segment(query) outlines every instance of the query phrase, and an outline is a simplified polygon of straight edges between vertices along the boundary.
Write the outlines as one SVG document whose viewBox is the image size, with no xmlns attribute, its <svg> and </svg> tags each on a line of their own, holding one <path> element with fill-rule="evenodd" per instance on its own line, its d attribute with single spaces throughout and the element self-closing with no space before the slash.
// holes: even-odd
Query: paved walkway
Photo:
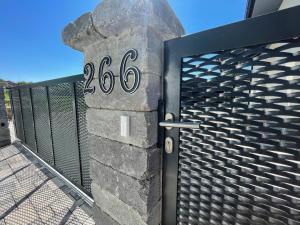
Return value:
<svg viewBox="0 0 300 225">
<path fill-rule="evenodd" d="M 16 145 L 11 145 L 0 149 L 0 225 L 23 225 L 30 224 L 34 225 L 45 224 L 56 224 L 93 225 L 95 224 L 91 216 L 91 208 L 74 192 L 65 185 L 62 180 L 52 174 L 45 168 L 39 164 L 37 160 Z"/>
</svg>

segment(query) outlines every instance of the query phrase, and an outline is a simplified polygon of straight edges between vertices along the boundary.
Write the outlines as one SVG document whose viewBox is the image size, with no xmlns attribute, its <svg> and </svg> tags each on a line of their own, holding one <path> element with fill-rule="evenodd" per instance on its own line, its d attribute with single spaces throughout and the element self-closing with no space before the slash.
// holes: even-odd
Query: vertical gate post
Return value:
<svg viewBox="0 0 300 225">
<path fill-rule="evenodd" d="M 3 87 L 0 87 L 0 147 L 2 147 L 11 143 L 10 136 L 10 134 L 8 126 L 8 119 L 5 104 L 4 94 L 4 90 Z"/>
<path fill-rule="evenodd" d="M 66 26 L 62 34 L 64 42 L 71 47 L 84 53 L 85 61 L 85 100 L 88 107 L 87 116 L 87 126 L 89 133 L 90 166 L 92 183 L 92 192 L 95 202 L 94 212 L 96 224 L 115 225 L 158 225 L 161 221 L 161 149 L 157 148 L 158 132 L 158 102 L 162 94 L 161 86 L 163 67 L 163 41 L 169 39 L 181 36 L 184 32 L 181 24 L 168 4 L 166 0 L 127 0 L 103 0 L 93 12 L 84 14 L 75 21 Z"/>
</svg>

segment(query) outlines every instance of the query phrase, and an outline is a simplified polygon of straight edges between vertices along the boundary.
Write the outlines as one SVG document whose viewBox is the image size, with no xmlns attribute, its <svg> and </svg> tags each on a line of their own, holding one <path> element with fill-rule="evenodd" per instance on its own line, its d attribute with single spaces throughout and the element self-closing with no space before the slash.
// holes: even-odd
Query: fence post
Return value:
<svg viewBox="0 0 300 225">
<path fill-rule="evenodd" d="M 8 121 L 6 109 L 5 104 L 4 94 L 4 90 L 3 87 L 0 87 L 0 147 L 2 147 L 11 143 L 10 136 L 10 134 L 8 126 Z"/>
<path fill-rule="evenodd" d="M 79 133 L 78 118 L 77 105 L 76 88 L 76 82 L 73 82 L 69 84 L 71 84 L 72 100 L 73 110 L 74 114 L 74 118 L 76 126 L 75 125 L 76 131 L 75 130 L 76 135 L 75 136 L 77 144 L 79 158 L 80 176 L 80 185 L 83 186 L 84 186 L 83 181 L 82 163 L 81 156 L 81 151 L 79 141 Z"/>
<path fill-rule="evenodd" d="M 95 201 L 95 216 L 96 224 L 130 225 L 145 224 L 158 225 L 161 221 L 161 151 L 157 146 L 158 132 L 158 102 L 160 98 L 163 61 L 163 41 L 169 39 L 180 36 L 184 33 L 182 26 L 168 4 L 166 0 L 141 1 L 137 0 L 103 0 L 92 13 L 87 13 L 65 27 L 62 36 L 65 43 L 73 48 L 83 52 L 85 57 L 85 75 L 86 79 L 85 98 L 88 107 L 87 116 L 87 126 L 89 133 L 89 144 L 92 194 Z"/>
</svg>

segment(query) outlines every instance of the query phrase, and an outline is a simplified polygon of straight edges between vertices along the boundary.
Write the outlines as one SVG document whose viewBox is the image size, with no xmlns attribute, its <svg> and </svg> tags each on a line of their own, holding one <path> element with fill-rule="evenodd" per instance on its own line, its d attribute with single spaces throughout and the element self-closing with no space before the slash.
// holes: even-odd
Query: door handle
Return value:
<svg viewBox="0 0 300 225">
<path fill-rule="evenodd" d="M 159 126 L 164 127 L 168 128 L 166 129 L 179 128 L 183 128 L 196 129 L 200 129 L 200 125 L 199 123 L 185 122 L 174 122 L 168 121 L 164 121 L 159 123 Z"/>
<path fill-rule="evenodd" d="M 181 128 L 196 129 L 200 129 L 200 123 L 184 122 L 175 122 L 174 119 L 174 115 L 171 113 L 167 113 L 165 116 L 165 121 L 160 122 L 159 125 L 160 127 L 164 127 L 168 130 L 171 130 L 173 128 Z"/>
</svg>

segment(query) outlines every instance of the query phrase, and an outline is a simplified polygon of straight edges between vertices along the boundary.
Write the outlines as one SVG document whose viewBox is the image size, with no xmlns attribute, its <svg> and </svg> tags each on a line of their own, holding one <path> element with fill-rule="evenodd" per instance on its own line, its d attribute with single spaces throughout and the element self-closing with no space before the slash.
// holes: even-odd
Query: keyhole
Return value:
<svg viewBox="0 0 300 225">
<path fill-rule="evenodd" d="M 165 140 L 165 151 L 169 154 L 171 154 L 173 151 L 173 139 L 169 137 L 168 136 Z"/>
</svg>

